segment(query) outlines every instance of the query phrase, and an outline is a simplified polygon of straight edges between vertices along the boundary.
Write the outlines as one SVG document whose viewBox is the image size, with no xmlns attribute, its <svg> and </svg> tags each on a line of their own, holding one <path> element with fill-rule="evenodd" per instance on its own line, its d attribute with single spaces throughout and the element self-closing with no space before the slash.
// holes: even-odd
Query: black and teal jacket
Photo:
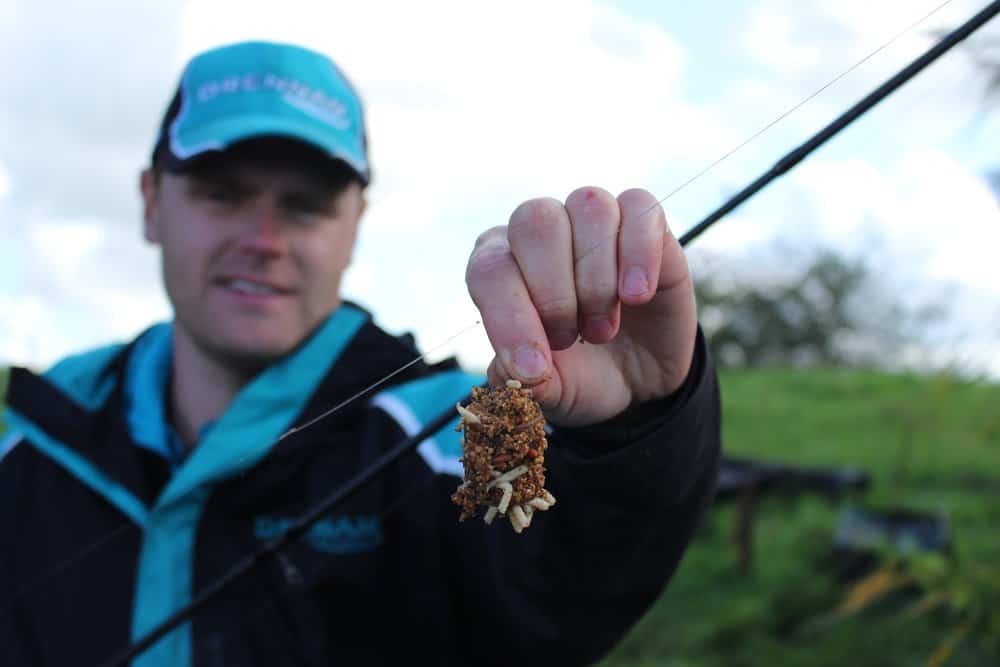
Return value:
<svg viewBox="0 0 1000 667">
<path fill-rule="evenodd" d="M 346 303 L 296 352 L 249 383 L 185 458 L 175 446 L 165 407 L 171 356 L 171 325 L 154 326 L 132 342 L 64 360 L 42 376 L 12 368 L 6 399 L 7 434 L 0 449 L 0 664 L 83 667 L 102 664 L 138 638 L 373 460 L 467 394 L 482 378 L 464 373 L 452 362 L 415 364 L 310 428 L 278 440 L 288 430 L 351 398 L 418 356 L 411 343 L 381 331 L 360 308 Z M 690 377 L 675 395 L 598 426 L 551 432 L 547 484 L 560 502 L 518 536 L 505 523 L 459 522 L 450 498 L 461 477 L 459 434 L 449 427 L 439 432 L 322 520 L 278 557 L 262 563 L 132 663 L 147 666 L 422 664 L 446 665 L 589 664 L 607 652 L 658 596 L 676 566 L 713 491 L 720 446 L 720 408 L 715 373 L 700 335 Z"/>
</svg>

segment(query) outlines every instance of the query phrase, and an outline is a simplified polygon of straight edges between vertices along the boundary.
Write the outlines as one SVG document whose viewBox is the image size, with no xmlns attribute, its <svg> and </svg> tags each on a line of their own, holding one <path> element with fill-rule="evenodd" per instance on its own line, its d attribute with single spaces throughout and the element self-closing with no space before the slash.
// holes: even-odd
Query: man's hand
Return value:
<svg viewBox="0 0 1000 667">
<path fill-rule="evenodd" d="M 669 395 L 683 383 L 690 367 L 697 326 L 693 287 L 683 252 L 668 228 L 663 212 L 652 195 L 644 190 L 627 190 L 616 199 L 604 190 L 589 187 L 574 191 L 563 204 L 553 199 L 533 199 L 522 204 L 513 212 L 508 226 L 492 228 L 479 237 L 468 264 L 466 278 L 471 297 L 479 310 L 496 355 L 487 372 L 492 384 L 515 378 L 531 388 L 552 424 L 579 426 L 606 420 L 624 411 L 630 404 Z"/>
</svg>

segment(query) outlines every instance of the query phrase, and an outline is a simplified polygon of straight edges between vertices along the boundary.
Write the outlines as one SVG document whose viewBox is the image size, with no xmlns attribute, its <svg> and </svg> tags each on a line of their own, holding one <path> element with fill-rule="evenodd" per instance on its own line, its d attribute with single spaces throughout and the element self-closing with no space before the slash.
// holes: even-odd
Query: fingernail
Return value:
<svg viewBox="0 0 1000 667">
<path fill-rule="evenodd" d="M 575 343 L 578 337 L 578 331 L 575 329 L 564 329 L 546 333 L 547 334 L 551 348 L 555 350 L 561 350 L 566 348 Z"/>
<path fill-rule="evenodd" d="M 614 329 L 614 325 L 608 317 L 604 316 L 587 316 L 584 326 L 587 334 L 590 340 L 604 342 L 608 341 L 613 337 Z"/>
<path fill-rule="evenodd" d="M 641 268 L 634 267 L 627 270 L 624 276 L 622 290 L 624 296 L 639 296 L 644 294 L 648 291 L 649 283 L 645 273 Z"/>
<path fill-rule="evenodd" d="M 517 349 L 513 356 L 514 367 L 518 374 L 524 379 L 531 379 L 540 378 L 544 373 L 547 367 L 547 363 L 543 354 L 537 348 L 530 346 L 525 346 Z"/>
</svg>

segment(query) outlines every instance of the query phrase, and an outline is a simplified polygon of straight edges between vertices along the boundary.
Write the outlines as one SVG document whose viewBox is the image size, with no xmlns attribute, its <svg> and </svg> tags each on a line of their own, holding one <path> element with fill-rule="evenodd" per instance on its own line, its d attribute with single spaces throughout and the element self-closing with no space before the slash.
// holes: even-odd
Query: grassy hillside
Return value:
<svg viewBox="0 0 1000 667">
<path fill-rule="evenodd" d="M 815 497 L 765 499 L 758 507 L 754 530 L 754 563 L 749 573 L 741 573 L 732 537 L 735 512 L 733 505 L 717 505 L 666 593 L 602 666 L 644 665 L 874 665 L 1000 665 L 1000 386 L 963 382 L 947 377 L 923 378 L 837 370 L 806 371 L 768 370 L 725 374 L 722 379 L 724 403 L 724 446 L 730 454 L 820 466 L 860 466 L 872 475 L 869 492 L 835 505 Z M 853 594 L 869 592 L 868 603 L 837 617 L 833 612 L 844 600 L 851 584 L 837 581 L 830 545 L 840 512 L 851 504 L 876 509 L 900 508 L 944 513 L 952 524 L 955 558 L 921 555 L 879 572 Z M 885 595 L 870 594 L 893 577 L 904 585 Z M 885 554 L 882 563 L 891 563 L 895 554 Z"/>
</svg>

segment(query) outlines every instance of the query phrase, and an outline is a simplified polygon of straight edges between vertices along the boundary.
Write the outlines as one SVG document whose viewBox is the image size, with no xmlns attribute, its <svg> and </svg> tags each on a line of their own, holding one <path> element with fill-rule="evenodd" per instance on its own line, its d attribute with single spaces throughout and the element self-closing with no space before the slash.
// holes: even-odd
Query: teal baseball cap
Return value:
<svg viewBox="0 0 1000 667">
<path fill-rule="evenodd" d="M 286 138 L 302 142 L 349 166 L 365 186 L 371 181 L 363 110 L 360 98 L 351 84 L 331 59 L 320 53 L 295 45 L 257 41 L 250 41 L 224 46 L 201 53 L 190 60 L 183 71 L 178 88 L 165 114 L 153 153 L 153 161 L 172 171 L 182 171 L 200 157 L 222 151 L 242 141 L 268 137 Z"/>
</svg>

